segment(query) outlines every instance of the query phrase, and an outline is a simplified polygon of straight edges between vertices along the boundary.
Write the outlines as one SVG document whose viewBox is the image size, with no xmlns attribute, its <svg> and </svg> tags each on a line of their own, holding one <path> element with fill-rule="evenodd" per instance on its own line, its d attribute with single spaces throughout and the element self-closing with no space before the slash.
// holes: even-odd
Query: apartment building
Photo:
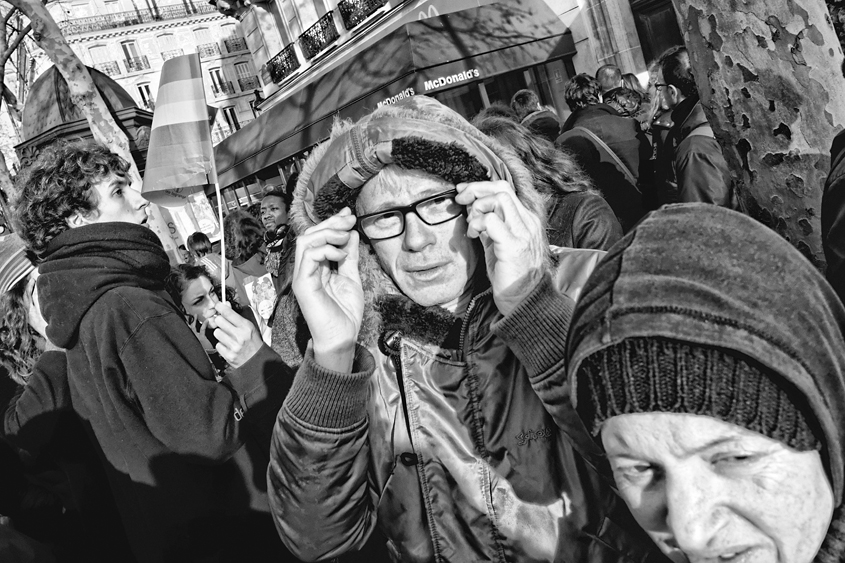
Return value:
<svg viewBox="0 0 845 563">
<path fill-rule="evenodd" d="M 212 129 L 213 141 L 219 142 L 254 119 L 253 103 L 261 87 L 251 54 L 237 22 L 220 14 L 213 5 L 197 0 L 167 1 L 145 0 L 63 0 L 50 5 L 51 12 L 72 48 L 86 65 L 96 68 L 116 81 L 136 100 L 138 106 L 153 111 L 161 67 L 164 61 L 172 57 L 197 52 L 201 60 L 208 104 L 218 109 Z"/>
</svg>

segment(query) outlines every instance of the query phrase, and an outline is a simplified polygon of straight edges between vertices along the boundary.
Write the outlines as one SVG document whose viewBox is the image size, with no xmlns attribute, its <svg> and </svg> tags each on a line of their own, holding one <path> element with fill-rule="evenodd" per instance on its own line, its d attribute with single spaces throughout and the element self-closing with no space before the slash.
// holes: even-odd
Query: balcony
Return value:
<svg viewBox="0 0 845 563">
<path fill-rule="evenodd" d="M 290 44 L 267 62 L 267 69 L 273 82 L 278 83 L 282 81 L 300 67 L 300 63 L 296 55 L 293 44 Z"/>
<path fill-rule="evenodd" d="M 93 68 L 95 68 L 108 76 L 116 76 L 121 74 L 120 67 L 116 61 L 106 61 L 108 62 L 95 63 Z"/>
<path fill-rule="evenodd" d="M 239 87 L 242 92 L 249 92 L 261 88 L 258 78 L 255 76 L 249 76 L 251 77 L 239 78 L 238 81 Z"/>
<path fill-rule="evenodd" d="M 220 46 L 216 43 L 206 43 L 208 44 L 198 45 L 197 47 L 197 51 L 201 59 L 211 58 L 221 55 Z"/>
<path fill-rule="evenodd" d="M 298 41 L 305 57 L 309 60 L 311 59 L 333 42 L 338 39 L 339 35 L 332 16 L 332 11 L 329 11 L 307 30 L 301 34 Z"/>
<path fill-rule="evenodd" d="M 216 99 L 222 97 L 229 95 L 233 95 L 236 93 L 234 87 L 230 81 L 226 81 L 218 84 L 212 84 L 212 91 Z"/>
<path fill-rule="evenodd" d="M 241 51 L 247 51 L 248 49 L 245 39 L 241 38 L 232 38 L 224 40 L 224 44 L 228 53 L 231 53 Z"/>
<path fill-rule="evenodd" d="M 180 56 L 184 54 L 183 49 L 172 49 L 174 50 L 163 51 L 161 54 L 162 59 L 165 61 L 175 57 Z"/>
<path fill-rule="evenodd" d="M 380 8 L 386 4 L 388 0 L 341 0 L 338 4 L 338 10 L 344 25 L 347 30 L 351 30 Z"/>
<path fill-rule="evenodd" d="M 142 56 L 138 57 L 129 57 L 124 61 L 128 72 L 135 72 L 150 69 L 150 65 L 147 56 Z"/>
<path fill-rule="evenodd" d="M 195 4 L 189 2 L 185 4 L 159 7 L 153 10 L 142 9 L 88 17 L 71 19 L 57 23 L 65 36 L 74 35 L 89 32 L 137 25 L 165 20 L 178 19 L 200 14 L 212 13 L 216 12 L 215 6 L 208 4 Z"/>
</svg>

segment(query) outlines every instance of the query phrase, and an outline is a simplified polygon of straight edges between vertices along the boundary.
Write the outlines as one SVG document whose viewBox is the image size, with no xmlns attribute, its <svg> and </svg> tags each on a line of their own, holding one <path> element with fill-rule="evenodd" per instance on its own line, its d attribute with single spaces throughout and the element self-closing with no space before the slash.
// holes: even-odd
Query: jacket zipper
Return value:
<svg viewBox="0 0 845 563">
<path fill-rule="evenodd" d="M 465 359 L 464 346 L 466 334 L 468 330 L 470 316 L 478 300 L 492 291 L 492 289 L 488 289 L 473 297 L 472 298 L 465 312 L 459 339 L 459 350 L 462 359 Z"/>
</svg>

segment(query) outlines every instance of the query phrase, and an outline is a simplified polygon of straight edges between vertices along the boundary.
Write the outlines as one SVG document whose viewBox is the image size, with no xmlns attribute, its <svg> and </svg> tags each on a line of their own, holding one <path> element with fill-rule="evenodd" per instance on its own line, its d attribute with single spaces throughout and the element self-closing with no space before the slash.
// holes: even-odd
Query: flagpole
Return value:
<svg viewBox="0 0 845 563">
<path fill-rule="evenodd" d="M 218 207 L 218 215 L 220 235 L 221 267 L 221 301 L 225 303 L 227 301 L 226 292 L 227 260 L 225 250 L 225 235 L 223 210 L 224 202 L 219 186 L 219 182 L 214 182 L 216 197 L 217 195 Z"/>
</svg>

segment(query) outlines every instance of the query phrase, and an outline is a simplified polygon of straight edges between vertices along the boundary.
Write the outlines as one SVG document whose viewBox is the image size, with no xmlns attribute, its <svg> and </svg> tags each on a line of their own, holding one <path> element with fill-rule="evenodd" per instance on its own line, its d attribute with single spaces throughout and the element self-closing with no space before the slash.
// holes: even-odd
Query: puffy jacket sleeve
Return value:
<svg viewBox="0 0 845 563">
<path fill-rule="evenodd" d="M 373 358 L 365 348 L 357 347 L 354 367 L 355 373 L 343 374 L 324 369 L 315 363 L 312 350 L 308 350 L 296 376 L 290 392 L 278 414 L 270 451 L 271 459 L 268 471 L 268 490 L 271 509 L 277 529 L 284 543 L 293 554 L 304 561 L 329 559 L 363 547 L 375 527 L 378 494 L 369 482 L 369 454 L 367 408 L 369 397 L 369 382 L 375 366 Z"/>
<path fill-rule="evenodd" d="M 707 136 L 697 135 L 691 135 L 684 140 L 678 148 L 675 163 L 680 201 L 685 203 L 696 202 L 709 203 L 724 206 L 731 206 L 731 180 L 727 165 L 716 140 Z"/>
<path fill-rule="evenodd" d="M 588 249 L 608 250 L 615 243 L 623 237 L 622 228 L 613 211 L 603 197 L 595 194 L 589 197 L 585 197 L 575 211 L 572 228 L 575 248 Z"/>
<path fill-rule="evenodd" d="M 212 461 L 224 461 L 242 445 L 241 425 L 267 426 L 267 433 L 291 383 L 291 372 L 278 355 L 265 345 L 244 365 L 229 373 L 224 383 L 216 383 L 214 370 L 201 345 L 190 329 L 174 312 L 148 319 L 135 329 L 120 349 L 118 367 L 106 356 L 101 360 L 114 378 L 126 377 L 126 396 L 143 414 L 145 424 L 153 435 L 174 453 L 193 456 Z M 98 346 L 101 352 L 109 347 Z"/>
<path fill-rule="evenodd" d="M 566 340 L 575 303 L 582 287 L 603 252 L 570 251 L 563 255 L 563 260 L 554 275 L 545 273 L 526 299 L 509 314 L 495 322 L 492 327 L 493 332 L 503 338 L 527 371 L 532 387 L 559 428 L 567 434 L 570 440 L 583 455 L 594 457 L 600 453 L 596 444 L 591 439 L 570 401 L 570 387 L 567 380 Z"/>
</svg>

